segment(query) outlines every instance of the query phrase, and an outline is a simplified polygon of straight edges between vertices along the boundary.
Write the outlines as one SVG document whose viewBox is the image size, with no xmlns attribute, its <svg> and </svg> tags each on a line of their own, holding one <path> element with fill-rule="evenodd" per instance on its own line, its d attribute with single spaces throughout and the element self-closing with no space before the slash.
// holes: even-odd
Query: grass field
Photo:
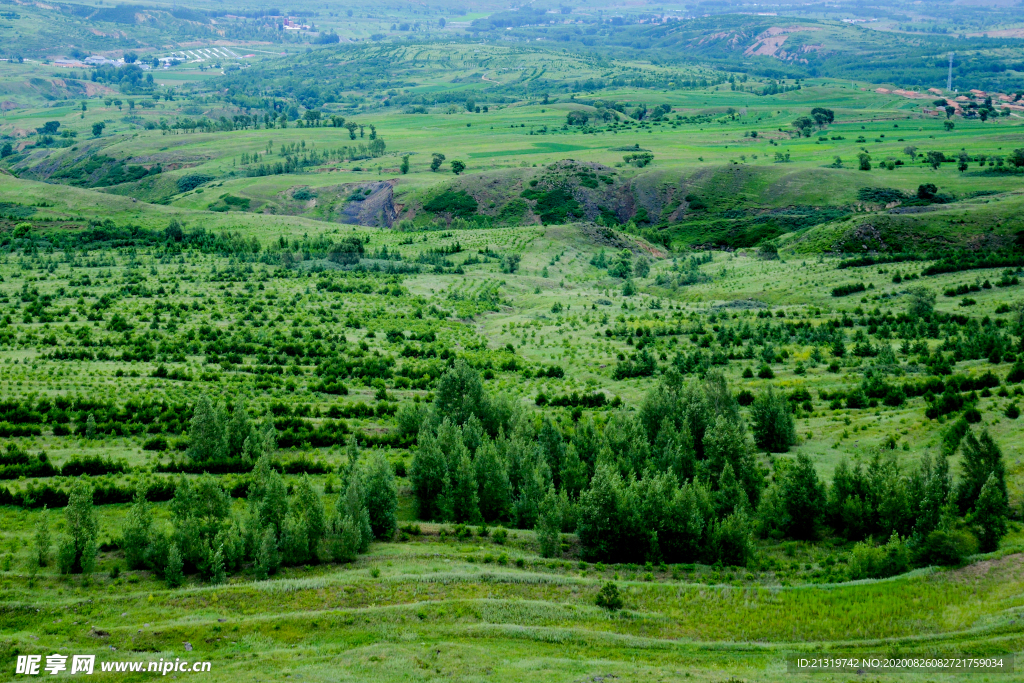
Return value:
<svg viewBox="0 0 1024 683">
<path fill-rule="evenodd" d="M 1024 185 L 1024 125 L 1017 109 L 974 118 L 934 116 L 932 101 L 876 91 L 879 84 L 830 78 L 773 78 L 626 54 L 454 37 L 502 7 L 368 11 L 310 16 L 344 40 L 417 33 L 416 41 L 309 49 L 224 38 L 234 49 L 275 50 L 226 75 L 188 63 L 155 72 L 156 87 L 138 94 L 67 76 L 40 62 L 0 63 L 0 99 L 19 103 L 0 117 L 0 277 L 0 657 L 12 669 L 18 656 L 83 653 L 108 661 L 209 660 L 212 680 L 391 681 L 591 681 L 1012 680 L 1017 674 L 988 671 L 807 674 L 786 669 L 791 655 L 982 656 L 1022 653 L 1024 458 L 1019 406 L 1024 395 Z M 707 494 L 711 516 L 691 515 L 702 545 L 685 556 L 639 515 L 621 535 L 655 541 L 618 554 L 597 551 L 586 522 L 604 470 L 624 476 L 621 509 L 668 480 L 682 498 Z M 371 509 L 370 468 L 385 462 L 397 524 L 357 553 L 288 555 L 315 509 L 332 535 L 359 534 L 350 506 Z M 1006 492 L 995 523 L 970 487 L 978 434 L 990 435 Z M 83 481 L 91 490 L 93 571 L 62 571 L 61 539 L 82 529 L 72 492 Z M 822 496 L 811 535 L 770 506 L 792 486 L 807 462 Z M 429 519 L 420 478 L 432 448 L 443 454 L 449 508 Z M 152 523 L 145 562 L 131 561 L 135 490 L 148 491 Z M 179 583 L 156 538 L 172 532 L 173 552 L 221 552 L 221 575 L 190 555 Z M 487 513 L 487 454 L 493 451 L 510 498 L 504 511 Z M 768 395 L 792 430 L 782 447 L 765 446 L 761 435 Z M 969 539 L 961 556 L 934 561 L 927 544 L 937 530 Z M 739 518 L 742 558 L 718 554 L 726 526 Z M 851 467 L 876 489 L 835 499 Z M 689 448 L 696 464 L 692 476 L 657 459 Z M 677 388 L 688 413 L 678 426 L 660 400 Z M 863 569 L 871 552 L 904 557 L 897 570 Z M 335 88 L 335 100 L 314 109 L 301 87 Z M 951 474 L 937 503 L 931 489 L 941 453 Z M 448 380 L 466 368 L 472 379 L 451 402 Z M 621 592 L 621 609 L 598 606 L 609 582 Z M 795 125 L 817 107 L 832 112 L 831 123 Z M 208 398 L 219 437 L 206 437 L 203 406 Z M 758 494 L 749 499 L 734 477 L 752 473 Z M 185 525 L 201 517 L 204 531 L 192 547 Z M 733 427 L 729 452 L 708 436 Z M 183 29 L 154 50 L 182 50 Z M 205 498 L 189 513 L 188 491 L 205 486 Z M 150 677 L 96 670 L 99 680 Z M 455 425 L 440 418 L 485 405 Z M 978 546 L 999 523 L 1007 526 L 989 547 Z M 243 445 L 230 425 L 253 423 Z M 480 492 L 475 516 L 457 507 Z M 274 490 L 283 514 L 267 523 Z M 827 42 L 861 30 L 838 25 Z M 197 456 L 209 441 L 222 456 Z M 41 7 L 16 21 L 40 21 Z"/>
</svg>

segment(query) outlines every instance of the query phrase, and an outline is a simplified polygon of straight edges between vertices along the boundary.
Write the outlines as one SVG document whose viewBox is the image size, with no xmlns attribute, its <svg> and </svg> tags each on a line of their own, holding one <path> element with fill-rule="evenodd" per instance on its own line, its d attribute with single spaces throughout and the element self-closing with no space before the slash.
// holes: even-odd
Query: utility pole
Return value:
<svg viewBox="0 0 1024 683">
<path fill-rule="evenodd" d="M 947 89 L 948 91 L 952 90 L 952 80 L 953 76 L 952 72 L 953 66 L 954 52 L 949 52 L 949 65 L 947 85 Z"/>
</svg>

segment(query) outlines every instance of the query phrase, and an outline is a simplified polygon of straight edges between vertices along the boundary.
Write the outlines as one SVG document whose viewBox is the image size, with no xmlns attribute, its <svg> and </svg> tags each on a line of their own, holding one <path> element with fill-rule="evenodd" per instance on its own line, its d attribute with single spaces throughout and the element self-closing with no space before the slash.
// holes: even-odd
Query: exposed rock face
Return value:
<svg viewBox="0 0 1024 683">
<path fill-rule="evenodd" d="M 364 199 L 360 201 L 349 201 L 339 213 L 338 220 L 342 223 L 365 226 L 390 227 L 397 219 L 398 213 L 394 204 L 393 181 L 382 181 L 359 184 L 355 189 L 370 190 L 370 194 L 364 195 Z"/>
</svg>

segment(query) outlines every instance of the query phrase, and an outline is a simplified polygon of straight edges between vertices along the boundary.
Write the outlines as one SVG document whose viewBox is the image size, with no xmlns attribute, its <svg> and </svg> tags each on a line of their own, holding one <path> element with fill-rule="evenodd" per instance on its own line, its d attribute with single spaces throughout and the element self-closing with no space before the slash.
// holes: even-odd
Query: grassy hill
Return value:
<svg viewBox="0 0 1024 683">
<path fill-rule="evenodd" d="M 790 666 L 792 655 L 980 656 L 1022 653 L 1024 446 L 1019 438 L 1024 379 L 1024 149 L 1021 114 L 1012 91 L 1018 43 L 1010 10 L 865 5 L 691 17 L 683 9 L 567 7 L 299 5 L 287 8 L 308 29 L 286 28 L 276 13 L 177 6 L 15 6 L 19 49 L 42 45 L 153 57 L 190 52 L 186 62 L 147 71 L 107 68 L 80 73 L 30 59 L 0 63 L 0 661 L 65 652 L 96 654 L 98 680 L 153 675 L 102 670 L 113 662 L 209 662 L 212 680 L 699 681 L 709 683 L 821 679 Z M 825 672 L 829 680 L 990 681 L 994 669 Z M 952 48 L 961 55 L 955 92 L 929 92 Z"/>
</svg>

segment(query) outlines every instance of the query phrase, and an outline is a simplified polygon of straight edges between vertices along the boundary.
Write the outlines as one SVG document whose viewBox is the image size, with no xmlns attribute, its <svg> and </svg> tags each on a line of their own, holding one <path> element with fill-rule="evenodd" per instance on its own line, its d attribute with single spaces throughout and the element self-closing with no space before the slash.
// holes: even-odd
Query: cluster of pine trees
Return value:
<svg viewBox="0 0 1024 683">
<path fill-rule="evenodd" d="M 892 452 L 876 452 L 866 467 L 841 462 L 830 485 L 821 480 L 807 455 L 777 459 L 770 454 L 787 451 L 797 441 L 790 401 L 770 387 L 755 397 L 746 418 L 721 374 L 708 373 L 703 380 L 688 382 L 670 370 L 634 413 L 614 412 L 602 423 L 588 416 L 563 429 L 548 417 L 524 412 L 503 399 L 487 395 L 476 372 L 460 361 L 439 381 L 433 406 L 407 405 L 399 409 L 400 429 L 418 433 L 418 447 L 409 474 L 420 518 L 467 523 L 505 523 L 536 530 L 545 556 L 560 552 L 560 533 L 577 532 L 584 556 L 591 560 L 633 562 L 717 562 L 744 565 L 753 557 L 753 537 L 807 539 L 834 536 L 865 543 L 859 553 L 870 574 L 886 573 L 886 562 L 874 562 L 872 539 L 889 539 L 910 562 L 957 562 L 973 552 L 994 550 L 1005 530 L 1008 510 L 1004 468 L 999 448 L 986 431 L 977 436 L 962 420 L 947 430 L 942 453 L 933 461 L 929 456 L 914 471 L 903 471 Z M 947 458 L 959 448 L 963 454 L 963 471 L 958 483 L 953 480 Z"/>
<path fill-rule="evenodd" d="M 353 561 L 375 539 L 391 539 L 396 529 L 397 487 L 392 466 L 381 452 L 361 463 L 354 440 L 349 442 L 347 467 L 343 468 L 341 492 L 333 502 L 325 499 L 305 474 L 291 493 L 282 476 L 272 466 L 270 453 L 259 455 L 249 482 L 246 513 L 240 514 L 232 509 L 232 499 L 215 477 L 205 474 L 196 478 L 182 477 L 176 486 L 169 523 L 156 520 L 141 484 L 122 527 L 120 545 L 129 569 L 151 569 L 173 587 L 181 584 L 187 574 L 198 574 L 203 580 L 222 583 L 228 575 L 249 569 L 257 578 L 265 578 L 282 566 Z M 93 509 L 93 489 L 83 480 L 76 483 L 65 511 L 65 533 L 58 546 L 57 561 L 61 573 L 89 573 L 94 567 L 97 548 L 98 525 Z M 49 552 L 49 523 L 44 511 L 36 536 L 40 565 L 47 564 Z M 203 426 L 203 419 L 194 420 L 193 436 L 203 434 L 194 428 Z M 202 417 L 206 408 L 197 406 L 197 417 Z"/>
<path fill-rule="evenodd" d="M 201 395 L 196 403 L 190 427 L 187 455 L 194 462 L 211 463 L 239 459 L 256 463 L 261 456 L 272 454 L 277 445 L 275 428 L 271 417 L 267 415 L 257 424 L 252 421 L 247 411 L 244 401 L 238 400 L 230 414 L 224 404 L 215 406 L 206 395 Z"/>
<path fill-rule="evenodd" d="M 326 502 L 307 475 L 302 476 L 291 498 L 281 475 L 272 468 L 269 455 L 259 457 L 249 485 L 246 514 L 232 515 L 230 498 L 213 477 L 206 474 L 194 480 L 182 479 L 171 502 L 171 526 L 164 529 L 154 523 L 145 496 L 137 496 L 123 529 L 123 547 L 129 568 L 149 568 L 165 578 L 169 585 L 179 585 L 185 573 L 198 573 L 202 579 L 218 583 L 228 575 L 249 566 L 257 578 L 265 578 L 283 565 L 301 565 L 325 562 L 348 562 L 367 550 L 374 538 L 390 539 L 396 528 L 397 488 L 390 463 L 379 453 L 359 467 L 354 443 L 350 445 L 348 467 L 343 473 L 342 492 L 332 504 Z"/>
</svg>

